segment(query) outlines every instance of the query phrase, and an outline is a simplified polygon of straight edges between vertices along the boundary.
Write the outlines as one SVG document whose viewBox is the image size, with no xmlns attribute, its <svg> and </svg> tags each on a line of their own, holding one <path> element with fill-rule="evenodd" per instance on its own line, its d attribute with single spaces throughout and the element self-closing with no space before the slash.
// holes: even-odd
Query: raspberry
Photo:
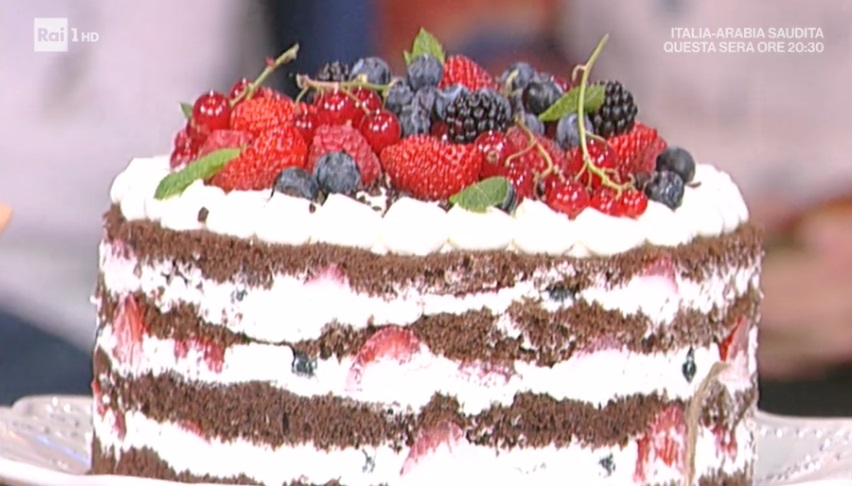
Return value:
<svg viewBox="0 0 852 486">
<path fill-rule="evenodd" d="M 223 94 L 213 91 L 211 91 L 200 96 L 195 102 L 193 106 L 191 120 L 193 128 L 198 134 L 205 136 L 214 130 L 227 129 L 230 123 L 231 109 L 228 99 Z"/>
<path fill-rule="evenodd" d="M 415 197 L 427 200 L 443 200 L 477 181 L 482 163 L 482 153 L 473 145 L 451 144 L 437 140 L 429 136 L 415 135 L 385 149 L 381 155 L 381 160 L 392 184 L 401 190 L 409 193 Z"/>
<path fill-rule="evenodd" d="M 378 154 L 386 147 L 399 141 L 401 137 L 401 128 L 397 117 L 389 111 L 385 110 L 381 110 L 364 117 L 359 128 L 361 133 L 370 145 L 374 152 Z"/>
<path fill-rule="evenodd" d="M 225 148 L 238 148 L 249 144 L 254 137 L 250 133 L 233 130 L 216 130 L 209 135 L 202 146 L 198 149 L 198 157 L 202 157 L 214 151 Z"/>
<path fill-rule="evenodd" d="M 506 168 L 497 170 L 512 182 L 520 198 L 531 198 L 535 196 L 543 174 L 552 167 L 554 172 L 564 172 L 566 164 L 564 152 L 558 147 L 554 141 L 534 133 L 534 140 L 530 139 L 529 135 L 517 127 L 512 127 L 507 132 L 507 137 L 515 151 L 509 158 L 508 164 L 504 164 Z"/>
<path fill-rule="evenodd" d="M 317 128 L 311 144 L 306 167 L 309 171 L 313 171 L 315 165 L 318 159 L 328 153 L 341 151 L 346 153 L 354 159 L 361 173 L 361 180 L 364 186 L 368 186 L 374 182 L 380 173 L 381 167 L 379 160 L 367 141 L 358 130 L 348 125 L 325 125 Z"/>
<path fill-rule="evenodd" d="M 231 130 L 247 132 L 256 136 L 271 129 L 289 124 L 293 120 L 294 110 L 293 103 L 288 99 L 279 100 L 268 98 L 254 98 L 238 103 L 231 116 L 230 125 Z"/>
<path fill-rule="evenodd" d="M 505 131 L 511 119 L 511 107 L 507 99 L 495 91 L 488 89 L 480 89 L 469 93 L 460 93 L 452 103 L 447 106 L 444 120 L 447 125 L 450 140 L 460 143 L 472 142 L 480 134 L 489 131 Z"/>
<path fill-rule="evenodd" d="M 590 196 L 586 187 L 579 183 L 571 181 L 560 181 L 548 185 L 543 198 L 545 203 L 554 210 L 562 213 L 573 219 L 585 209 L 590 206 Z"/>
<path fill-rule="evenodd" d="M 305 167 L 308 148 L 298 130 L 291 126 L 282 126 L 262 133 L 256 137 L 248 147 L 235 159 L 230 162 L 211 179 L 210 183 L 226 191 L 239 190 L 262 190 L 271 188 L 277 176 L 285 167 Z M 257 100 L 251 99 L 247 103 Z"/>
<path fill-rule="evenodd" d="M 468 57 L 459 55 L 455 55 L 447 58 L 443 66 L 443 75 L 438 87 L 441 88 L 455 84 L 460 84 L 472 91 L 479 89 L 486 88 L 492 89 L 496 88 L 495 83 L 491 75 L 482 67 Z"/>
<path fill-rule="evenodd" d="M 624 174 L 636 174 L 642 172 L 650 172 L 654 171 L 658 157 L 668 144 L 659 136 L 657 130 L 637 122 L 629 132 L 609 138 L 607 142 L 615 152 L 619 162 L 619 166 L 623 168 Z"/>
<path fill-rule="evenodd" d="M 624 88 L 619 81 L 608 81 L 604 83 L 605 89 L 605 96 L 603 105 L 597 110 L 590 114 L 595 133 L 605 138 L 628 132 L 633 129 L 638 109 L 630 92 Z"/>
<path fill-rule="evenodd" d="M 338 61 L 334 61 L 326 64 L 320 67 L 315 76 L 316 80 L 324 82 L 340 82 L 347 81 L 350 76 L 350 67 L 348 64 Z"/>
<path fill-rule="evenodd" d="M 176 168 L 185 165 L 196 158 L 197 149 L 189 134 L 189 126 L 176 133 L 173 145 L 173 149 L 170 156 L 170 168 Z"/>
<path fill-rule="evenodd" d="M 314 105 L 316 106 L 318 122 L 322 125 L 340 125 L 352 122 L 355 118 L 359 109 L 356 104 L 355 100 L 347 93 L 342 90 L 335 90 L 324 92 L 317 95 L 314 100 Z"/>
</svg>

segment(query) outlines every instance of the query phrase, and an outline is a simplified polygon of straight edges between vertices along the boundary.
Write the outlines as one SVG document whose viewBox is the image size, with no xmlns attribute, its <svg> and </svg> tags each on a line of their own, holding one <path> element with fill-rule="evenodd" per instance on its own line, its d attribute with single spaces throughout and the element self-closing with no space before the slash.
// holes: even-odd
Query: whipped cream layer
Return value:
<svg viewBox="0 0 852 486">
<path fill-rule="evenodd" d="M 205 365 L 205 349 L 184 346 L 180 341 L 143 335 L 132 362 L 111 358 L 111 372 L 126 378 L 167 375 L 177 376 L 188 382 L 227 385 L 252 382 L 263 382 L 297 395 L 308 397 L 333 395 L 355 400 L 417 410 L 425 406 L 436 393 L 456 397 L 464 413 L 474 415 L 496 404 L 509 406 L 517 393 L 528 392 L 548 395 L 557 400 L 569 399 L 588 402 L 600 406 L 619 396 L 658 393 L 672 399 L 689 399 L 719 357 L 717 345 L 694 349 L 685 348 L 666 353 L 640 354 L 621 349 L 605 349 L 589 353 L 580 353 L 568 360 L 546 367 L 520 361 L 496 370 L 476 363 L 465 363 L 435 355 L 425 348 L 404 363 L 391 359 L 380 359 L 359 373 L 359 383 L 354 387 L 350 380 L 357 365 L 354 357 L 319 359 L 312 365 L 312 377 L 292 371 L 295 355 L 289 346 L 258 343 L 231 345 L 224 350 L 221 368 L 213 369 Z M 758 331 L 754 327 L 749 335 L 750 351 L 741 362 L 732 363 L 731 379 L 723 382 L 730 392 L 745 391 L 753 386 L 751 378 L 756 372 L 755 355 Z M 120 344 L 111 324 L 105 324 L 98 336 L 95 348 L 111 356 Z M 683 364 L 690 351 L 694 354 L 695 376 L 688 382 L 683 375 Z M 404 387 L 404 383 L 417 383 L 417 387 Z"/>
<path fill-rule="evenodd" d="M 205 229 L 214 233 L 243 238 L 253 238 L 270 243 L 296 245 L 324 243 L 406 255 L 420 255 L 453 250 L 506 250 L 532 254 L 567 255 L 578 257 L 615 255 L 646 244 L 668 247 L 686 244 L 696 237 L 712 237 L 731 232 L 748 220 L 748 212 L 740 191 L 729 175 L 709 165 L 698 164 L 694 180 L 685 189 L 682 205 L 674 211 L 659 203 L 650 201 L 646 212 L 637 219 L 611 217 L 588 207 L 573 221 L 538 201 L 526 200 L 510 215 L 493 208 L 483 213 L 474 213 L 454 206 L 448 212 L 435 204 L 402 197 L 387 207 L 387 197 L 361 194 L 360 200 L 332 194 L 323 205 L 315 207 L 310 201 L 268 191 L 234 191 L 227 194 L 198 180 L 180 195 L 163 200 L 153 198 L 157 184 L 170 172 L 168 156 L 135 159 L 115 178 L 109 195 L 128 221 L 144 219 L 158 222 L 165 228 L 178 231 Z M 207 219 L 199 222 L 199 210 L 207 209 Z"/>
<path fill-rule="evenodd" d="M 550 268 L 518 279 L 514 286 L 491 291 L 458 295 L 436 293 L 414 286 L 396 288 L 388 296 L 374 296 L 358 292 L 333 274 L 312 278 L 305 275 L 277 275 L 269 288 L 248 286 L 237 280 L 218 282 L 206 278 L 189 262 L 177 266 L 172 262 L 143 263 L 103 241 L 100 247 L 100 267 L 107 291 L 117 296 L 141 291 L 153 300 L 162 312 L 184 303 L 197 307 L 199 316 L 211 325 L 222 326 L 256 340 L 277 343 L 319 338 L 326 325 L 333 322 L 358 329 L 371 325 L 408 325 L 423 316 L 444 313 L 461 314 L 486 308 L 496 315 L 504 314 L 512 304 L 526 299 L 543 300 L 545 308 L 550 311 L 582 301 L 600 305 L 605 309 L 646 316 L 651 323 L 650 332 L 671 322 L 680 310 L 689 309 L 704 313 L 714 310 L 725 311 L 734 300 L 759 285 L 759 259 L 744 267 L 736 265 L 719 268 L 708 278 L 697 282 L 676 273 L 669 279 L 655 275 L 639 276 L 613 288 L 601 274 L 599 282 L 580 291 L 570 299 L 559 303 L 550 301 L 545 289 L 551 283 L 557 283 L 575 271 L 567 263 L 561 268 Z M 290 314 L 300 318 L 283 326 L 277 317 L 281 308 Z M 502 325 L 510 333 L 515 328 L 510 320 Z M 243 294 L 236 300 L 235 292 Z"/>
<path fill-rule="evenodd" d="M 658 461 L 648 470 L 644 482 L 634 478 L 635 465 L 640 456 L 636 441 L 630 441 L 623 447 L 587 447 L 579 444 L 562 447 L 498 449 L 470 444 L 465 441 L 441 446 L 415 461 L 410 459 L 411 449 L 395 450 L 390 447 L 373 447 L 320 450 L 310 444 L 274 448 L 240 440 L 224 442 L 216 439 L 206 439 L 178 424 L 156 422 L 137 412 L 129 412 L 121 417 L 125 433 L 121 436 L 116 431 L 114 411 L 108 410 L 103 415 L 95 414 L 94 431 L 103 453 L 119 458 L 128 451 L 149 448 L 178 474 L 185 472 L 195 477 L 232 478 L 242 475 L 263 484 L 276 485 L 297 481 L 308 484 L 324 484 L 335 479 L 348 486 L 370 486 L 381 484 L 392 486 L 415 486 L 445 484 L 463 484 L 560 486 L 565 484 L 606 485 L 679 484 L 683 481 L 683 472 Z M 736 451 L 719 451 L 716 436 L 704 427 L 699 430 L 696 447 L 695 464 L 696 478 L 720 472 L 734 475 L 746 470 L 754 461 L 752 420 L 746 418 L 734 430 Z M 604 466 L 608 463 L 614 466 L 610 471 Z"/>
</svg>

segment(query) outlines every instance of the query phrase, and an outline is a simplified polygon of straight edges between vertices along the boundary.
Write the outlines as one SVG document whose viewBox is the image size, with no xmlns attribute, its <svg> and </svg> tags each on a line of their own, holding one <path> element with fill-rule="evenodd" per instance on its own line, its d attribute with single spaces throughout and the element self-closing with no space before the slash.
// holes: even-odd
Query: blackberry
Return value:
<svg viewBox="0 0 852 486">
<path fill-rule="evenodd" d="M 492 89 L 480 89 L 470 93 L 462 93 L 446 108 L 445 119 L 448 129 L 449 140 L 460 143 L 472 142 L 480 134 L 491 130 L 504 132 L 511 121 L 511 106 L 507 99 Z"/>
<path fill-rule="evenodd" d="M 605 96 L 603 105 L 590 115 L 594 132 L 601 137 L 607 138 L 629 132 L 634 126 L 638 108 L 634 102 L 633 96 L 619 81 L 608 81 L 604 83 L 605 89 Z"/>
<path fill-rule="evenodd" d="M 388 84 L 391 78 L 391 72 L 387 62 L 381 58 L 377 57 L 368 57 L 360 59 L 353 64 L 350 74 L 350 79 L 354 80 L 362 75 L 366 77 L 366 81 L 371 84 L 384 85 Z"/>
<path fill-rule="evenodd" d="M 328 82 L 343 82 L 348 80 L 350 75 L 350 67 L 348 64 L 338 61 L 327 63 L 318 70 L 315 76 L 317 81 Z"/>
</svg>

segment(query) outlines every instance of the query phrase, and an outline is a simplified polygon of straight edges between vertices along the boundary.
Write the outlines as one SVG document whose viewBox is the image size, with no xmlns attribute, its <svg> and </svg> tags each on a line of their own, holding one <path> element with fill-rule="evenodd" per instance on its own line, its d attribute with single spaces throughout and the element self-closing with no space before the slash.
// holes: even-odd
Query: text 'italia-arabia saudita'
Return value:
<svg viewBox="0 0 852 486">
<path fill-rule="evenodd" d="M 732 178 L 666 141 L 656 129 L 640 122 L 635 97 L 618 81 L 590 81 L 592 66 L 605 45 L 605 37 L 583 65 L 552 75 L 519 61 L 495 77 L 464 55 L 446 53 L 436 38 L 422 30 L 404 56 L 405 72 L 395 74 L 381 57 L 328 63 L 315 75 L 296 75 L 302 93 L 293 100 L 262 84 L 272 71 L 295 58 L 297 46 L 269 61 L 256 81 L 239 80 L 226 94 L 212 91 L 183 106 L 187 125 L 176 134 L 170 156 L 134 159 L 113 182 L 100 251 L 100 272 L 95 295 L 99 324 L 94 352 L 94 430 L 92 472 L 194 482 L 281 485 L 395 486 L 400 485 L 749 485 L 755 461 L 756 347 L 762 243 Z"/>
</svg>

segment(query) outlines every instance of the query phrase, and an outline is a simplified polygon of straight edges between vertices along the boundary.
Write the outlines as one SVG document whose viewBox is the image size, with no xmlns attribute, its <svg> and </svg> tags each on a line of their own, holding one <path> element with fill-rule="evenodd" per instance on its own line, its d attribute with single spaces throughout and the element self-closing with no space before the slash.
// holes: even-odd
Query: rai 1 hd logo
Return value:
<svg viewBox="0 0 852 486">
<path fill-rule="evenodd" d="M 76 28 L 69 28 L 68 18 L 34 18 L 34 52 L 67 52 L 69 48 L 69 43 L 93 43 L 99 41 L 99 35 L 97 32 L 85 31 L 80 31 Z"/>
</svg>

